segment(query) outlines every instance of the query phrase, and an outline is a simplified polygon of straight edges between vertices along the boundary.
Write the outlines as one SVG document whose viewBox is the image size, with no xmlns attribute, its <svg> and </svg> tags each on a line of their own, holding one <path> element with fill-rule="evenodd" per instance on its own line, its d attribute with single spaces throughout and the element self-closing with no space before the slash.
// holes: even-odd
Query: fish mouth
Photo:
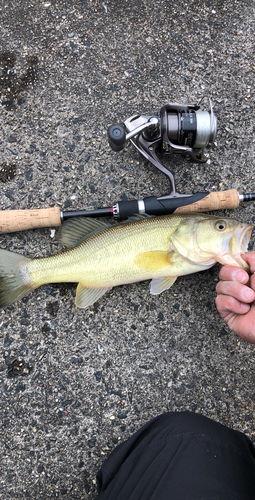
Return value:
<svg viewBox="0 0 255 500">
<path fill-rule="evenodd" d="M 249 270 L 248 264 L 242 259 L 242 255 L 248 251 L 248 246 L 253 228 L 253 225 L 247 224 L 246 225 L 239 227 L 235 232 L 232 237 L 230 241 L 230 254 L 233 259 L 236 263 L 238 265 L 244 269 Z"/>
<path fill-rule="evenodd" d="M 246 225 L 243 227 L 242 225 L 241 227 L 237 229 L 232 238 L 233 240 L 233 246 L 232 250 L 234 254 L 239 252 L 243 254 L 243 253 L 247 252 L 250 239 L 253 227 L 253 225 Z"/>
<path fill-rule="evenodd" d="M 244 253 L 248 251 L 248 246 L 251 236 L 252 231 L 254 226 L 252 225 L 248 225 L 248 227 L 244 228 L 240 235 L 241 247 L 241 253 Z"/>
</svg>

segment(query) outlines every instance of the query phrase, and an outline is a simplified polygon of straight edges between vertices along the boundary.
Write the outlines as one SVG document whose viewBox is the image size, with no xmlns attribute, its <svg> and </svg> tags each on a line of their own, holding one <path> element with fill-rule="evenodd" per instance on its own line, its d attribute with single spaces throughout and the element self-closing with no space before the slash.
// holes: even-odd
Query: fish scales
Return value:
<svg viewBox="0 0 255 500">
<path fill-rule="evenodd" d="M 70 249 L 56 255 L 34 259 L 0 249 L 0 308 L 20 299 L 32 290 L 46 283 L 67 282 L 77 282 L 76 306 L 85 308 L 94 303 L 113 286 L 151 279 L 150 293 L 158 294 L 170 288 L 178 277 L 210 268 L 217 262 L 238 266 L 249 271 L 247 263 L 242 259 L 242 255 L 247 249 L 253 226 L 228 218 L 221 218 L 204 214 L 179 214 L 156 217 L 135 216 L 137 220 L 114 226 L 109 226 L 102 222 L 91 219 L 82 218 L 72 219 L 64 224 L 59 232 L 59 241 Z"/>
<path fill-rule="evenodd" d="M 75 248 L 50 257 L 32 260 L 28 265 L 28 271 L 34 286 L 38 286 L 42 283 L 63 282 L 82 282 L 85 286 L 94 287 L 106 287 L 148 279 L 152 277 L 153 269 L 146 271 L 136 264 L 135 260 L 137 256 L 146 252 L 161 251 L 169 252 L 171 235 L 184 217 L 179 216 L 172 220 L 170 225 L 168 215 L 160 218 L 149 218 L 109 228 L 87 239 Z"/>
</svg>

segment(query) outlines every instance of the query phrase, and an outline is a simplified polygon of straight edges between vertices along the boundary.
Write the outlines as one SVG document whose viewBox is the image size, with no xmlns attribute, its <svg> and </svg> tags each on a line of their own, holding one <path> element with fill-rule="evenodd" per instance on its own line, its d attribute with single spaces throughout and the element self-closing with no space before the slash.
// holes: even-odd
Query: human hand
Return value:
<svg viewBox="0 0 255 500">
<path fill-rule="evenodd" d="M 216 299 L 216 306 L 220 315 L 226 322 L 230 329 L 246 341 L 255 345 L 255 251 L 244 254 L 242 257 L 250 266 L 250 275 L 245 271 L 236 266 L 224 265 L 221 269 L 219 275 L 220 280 L 216 287 L 217 296 Z"/>
</svg>

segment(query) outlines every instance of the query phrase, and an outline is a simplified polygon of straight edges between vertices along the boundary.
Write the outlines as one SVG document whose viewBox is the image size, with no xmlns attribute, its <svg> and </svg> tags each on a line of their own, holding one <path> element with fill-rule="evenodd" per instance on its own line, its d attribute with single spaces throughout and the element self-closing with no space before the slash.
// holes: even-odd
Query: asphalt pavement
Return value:
<svg viewBox="0 0 255 500">
<path fill-rule="evenodd" d="M 240 193 L 255 192 L 254 169 L 254 3 L 249 0 L 192 0 L 188 1 L 146 0 L 67 0 L 0 0 L 0 82 L 1 94 L 0 137 L 1 153 L 0 166 L 1 210 L 58 207 L 63 211 L 108 206 L 119 200 L 165 195 L 169 189 L 168 179 L 129 145 L 119 153 L 111 151 L 107 138 L 107 127 L 114 123 L 121 123 L 133 114 L 152 115 L 168 102 L 195 103 L 210 96 L 218 122 L 218 132 L 207 163 L 197 165 L 177 156 L 161 160 L 174 173 L 178 192 L 189 193 L 237 188 Z M 75 308 L 75 284 L 45 285 L 27 297 L 0 311 L 0 371 L 1 395 L 0 498 L 5 500 L 28 499 L 96 500 L 96 473 L 114 448 L 150 419 L 163 412 L 187 410 L 200 413 L 245 433 L 255 442 L 254 408 L 255 367 L 254 346 L 247 344 L 230 331 L 218 314 L 215 302 L 219 268 L 216 264 L 211 270 L 178 279 L 171 289 L 157 296 L 150 295 L 148 281 L 114 288 L 86 311 Z M 56 253 L 62 249 L 55 240 L 53 227 L 0 235 L 0 247 L 26 255 L 40 257 Z M 254 202 L 218 213 L 255 224 Z"/>
</svg>

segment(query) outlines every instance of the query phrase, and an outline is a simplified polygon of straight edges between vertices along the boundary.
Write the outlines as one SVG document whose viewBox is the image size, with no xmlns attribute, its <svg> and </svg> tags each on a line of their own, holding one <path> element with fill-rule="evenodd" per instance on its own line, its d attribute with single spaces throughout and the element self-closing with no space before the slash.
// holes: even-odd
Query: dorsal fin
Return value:
<svg viewBox="0 0 255 500">
<path fill-rule="evenodd" d="M 92 218 L 82 217 L 76 217 L 78 218 L 73 218 L 65 222 L 64 223 L 58 232 L 56 237 L 56 241 L 61 244 L 69 248 L 77 246 L 80 243 L 85 239 L 91 236 L 96 233 L 108 228 L 110 225 Z"/>
<path fill-rule="evenodd" d="M 129 216 L 126 220 L 121 221 L 121 224 L 129 223 L 131 222 L 135 222 L 141 220 L 147 219 L 148 218 L 155 217 L 155 216 L 144 213 L 142 214 L 133 214 Z"/>
</svg>

